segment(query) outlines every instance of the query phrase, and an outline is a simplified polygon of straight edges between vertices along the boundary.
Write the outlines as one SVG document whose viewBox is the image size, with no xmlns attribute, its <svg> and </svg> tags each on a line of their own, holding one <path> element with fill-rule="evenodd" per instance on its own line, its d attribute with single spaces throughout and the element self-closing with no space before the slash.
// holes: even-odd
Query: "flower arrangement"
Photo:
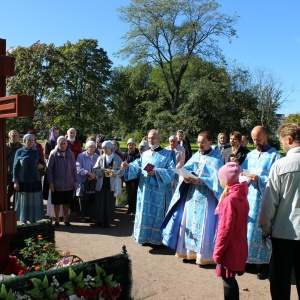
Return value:
<svg viewBox="0 0 300 300">
<path fill-rule="evenodd" d="M 23 292 L 16 291 L 15 293 L 12 289 L 7 290 L 4 284 L 2 284 L 0 294 L 0 299 L 12 300 L 39 299 L 47 299 L 52 300 L 56 299 L 65 300 L 69 299 L 76 300 L 83 299 L 90 300 L 94 300 L 98 299 L 103 300 L 115 300 L 120 296 L 121 290 L 120 284 L 113 280 L 113 275 L 107 275 L 103 268 L 95 264 L 95 276 L 87 275 L 84 276 L 83 270 L 77 275 L 75 271 L 71 268 L 69 268 L 69 280 L 62 284 L 57 280 L 56 276 L 48 277 L 47 275 L 42 279 L 34 278 L 30 279 L 34 287 Z"/>
<path fill-rule="evenodd" d="M 9 256 L 9 263 L 6 267 L 4 271 L 5 274 L 9 274 L 22 275 L 25 273 L 33 271 L 44 271 L 49 269 L 55 266 L 57 262 L 61 260 L 64 254 L 56 248 L 54 243 L 44 240 L 42 235 L 38 235 L 36 239 L 32 238 L 25 239 L 25 247 L 19 251 L 17 249 L 13 251 L 13 255 Z"/>
</svg>

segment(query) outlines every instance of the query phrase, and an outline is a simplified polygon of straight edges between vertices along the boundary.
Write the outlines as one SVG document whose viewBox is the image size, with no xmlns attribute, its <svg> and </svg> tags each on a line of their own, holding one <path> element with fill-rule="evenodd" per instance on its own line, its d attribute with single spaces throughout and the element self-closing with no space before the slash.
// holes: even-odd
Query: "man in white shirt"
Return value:
<svg viewBox="0 0 300 300">
<path fill-rule="evenodd" d="M 288 123 L 282 125 L 278 130 L 278 135 L 284 151 L 286 152 L 286 157 L 279 159 L 272 165 L 263 199 L 260 217 L 260 225 L 262 229 L 263 240 L 270 235 L 272 242 L 272 257 L 270 267 L 270 288 L 272 299 L 290 299 L 291 281 L 291 277 L 292 269 L 294 269 L 298 294 L 300 297 L 300 126 L 292 123 Z"/>
</svg>

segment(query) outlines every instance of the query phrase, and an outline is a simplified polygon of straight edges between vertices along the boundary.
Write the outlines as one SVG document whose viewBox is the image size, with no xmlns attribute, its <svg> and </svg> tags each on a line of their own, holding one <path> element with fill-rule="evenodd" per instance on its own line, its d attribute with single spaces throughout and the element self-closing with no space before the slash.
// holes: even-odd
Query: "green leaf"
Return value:
<svg viewBox="0 0 300 300">
<path fill-rule="evenodd" d="M 27 291 L 28 294 L 36 298 L 43 298 L 43 294 L 39 289 L 38 287 L 35 288 L 31 290 Z"/>
<path fill-rule="evenodd" d="M 82 282 L 83 278 L 83 272 L 81 272 L 74 280 L 76 283 L 81 282 Z"/>
<path fill-rule="evenodd" d="M 71 295 L 75 294 L 75 292 L 74 288 L 72 288 L 66 292 L 66 295 L 70 296 Z"/>
<path fill-rule="evenodd" d="M 99 281 L 95 283 L 95 287 L 97 287 L 95 288 L 103 286 L 103 281 L 100 279 Z"/>
<path fill-rule="evenodd" d="M 37 278 L 34 278 L 30 280 L 33 282 L 34 287 L 39 287 L 41 284 L 41 280 Z"/>
<path fill-rule="evenodd" d="M 78 283 L 77 286 L 79 288 L 84 288 L 85 286 L 83 281 L 82 281 Z"/>
<path fill-rule="evenodd" d="M 44 290 L 45 289 L 49 287 L 49 284 L 47 276 L 45 276 L 42 283 L 41 282 L 41 286 Z"/>
<path fill-rule="evenodd" d="M 69 289 L 73 288 L 73 285 L 71 281 L 69 281 L 65 283 L 64 282 L 63 287 Z"/>
<path fill-rule="evenodd" d="M 105 284 L 109 287 L 114 287 L 116 283 L 117 282 L 112 280 L 113 278 L 113 274 L 110 275 L 104 278 L 104 280 Z"/>
<path fill-rule="evenodd" d="M 4 299 L 9 300 L 16 300 L 16 297 L 13 292 L 12 289 L 10 289 L 8 295 L 7 293 L 7 297 Z"/>
<path fill-rule="evenodd" d="M 5 286 L 3 283 L 1 286 L 0 297 L 0 299 L 5 299 L 7 295 L 7 291 Z"/>
<path fill-rule="evenodd" d="M 52 295 L 53 293 L 53 286 L 49 286 L 45 291 L 45 295 L 48 297 Z"/>
<path fill-rule="evenodd" d="M 69 268 L 69 279 L 72 280 L 76 278 L 76 274 L 74 270 L 71 268 Z"/>
<path fill-rule="evenodd" d="M 53 300 L 57 299 L 58 295 L 58 293 L 54 293 L 47 298 L 47 299 L 52 300 Z"/>
<path fill-rule="evenodd" d="M 101 275 L 106 276 L 104 269 L 99 266 L 96 264 L 95 265 L 96 273 L 97 275 Z"/>
</svg>

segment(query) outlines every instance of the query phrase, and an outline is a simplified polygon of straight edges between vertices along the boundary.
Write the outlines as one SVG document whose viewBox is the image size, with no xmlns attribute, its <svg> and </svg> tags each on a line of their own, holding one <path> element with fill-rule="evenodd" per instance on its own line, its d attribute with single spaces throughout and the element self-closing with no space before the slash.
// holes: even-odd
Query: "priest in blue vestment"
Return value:
<svg viewBox="0 0 300 300">
<path fill-rule="evenodd" d="M 172 188 L 171 184 L 175 174 L 173 170 L 175 167 L 175 151 L 163 149 L 160 145 L 160 134 L 157 130 L 153 129 L 148 132 L 148 141 L 150 149 L 142 153 L 141 157 L 130 163 L 123 162 L 122 167 L 126 169 L 125 180 L 130 180 L 135 178 L 139 178 L 139 183 L 137 197 L 137 202 L 133 232 L 133 236 L 137 242 L 142 244 L 149 243 L 155 245 L 162 245 L 162 237 L 160 227 L 167 211 L 172 197 Z"/>
<path fill-rule="evenodd" d="M 223 191 L 218 179 L 218 171 L 223 165 L 221 154 L 218 148 L 212 149 L 212 135 L 207 130 L 199 133 L 197 141 L 199 149 L 189 160 L 183 167 L 185 169 L 192 173 L 195 177 L 181 178 L 174 194 L 166 217 L 161 227 L 163 238 L 163 244 L 175 250 L 177 257 L 189 259 L 195 259 L 197 264 L 203 265 L 214 263 L 213 258 L 214 240 L 217 223 L 217 216 L 215 213 L 219 198 Z"/>
<path fill-rule="evenodd" d="M 257 264 L 258 271 L 257 278 L 262 280 L 268 278 L 268 265 L 270 261 L 271 253 L 271 249 L 264 247 L 262 240 L 262 230 L 259 224 L 259 217 L 261 209 L 262 200 L 266 187 L 271 167 L 275 161 L 281 158 L 281 155 L 273 148 L 268 143 L 268 134 L 262 126 L 257 126 L 252 129 L 251 135 L 256 149 L 247 154 L 247 156 L 241 167 L 246 176 L 250 179 L 249 186 L 248 199 L 250 208 L 248 218 L 248 229 L 247 233 L 248 245 L 248 256 L 247 263 L 252 264 Z"/>
</svg>

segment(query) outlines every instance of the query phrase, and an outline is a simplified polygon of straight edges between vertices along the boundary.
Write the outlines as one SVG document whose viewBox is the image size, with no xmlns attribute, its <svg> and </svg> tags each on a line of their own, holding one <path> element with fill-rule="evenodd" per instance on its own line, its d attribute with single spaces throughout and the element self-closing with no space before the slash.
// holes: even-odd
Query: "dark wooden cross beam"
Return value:
<svg viewBox="0 0 300 300">
<path fill-rule="evenodd" d="M 33 96 L 21 95 L 15 95 L 6 97 L 6 77 L 14 76 L 14 67 L 15 61 L 14 57 L 6 56 L 6 39 L 0 39 L 0 150 L 0 225 L 0 271 L 3 271 L 8 262 L 9 254 L 9 241 L 17 232 L 16 214 L 15 211 L 8 211 L 7 190 L 7 176 L 6 145 L 6 119 L 16 117 L 33 117 L 34 111 Z"/>
</svg>

